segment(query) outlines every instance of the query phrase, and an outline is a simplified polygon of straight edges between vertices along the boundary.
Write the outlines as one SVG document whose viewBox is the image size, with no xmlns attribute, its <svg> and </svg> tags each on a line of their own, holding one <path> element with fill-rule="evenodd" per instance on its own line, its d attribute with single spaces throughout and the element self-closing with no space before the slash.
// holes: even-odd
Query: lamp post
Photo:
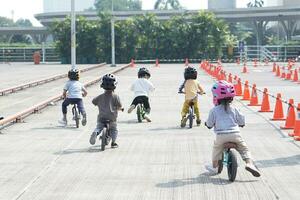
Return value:
<svg viewBox="0 0 300 200">
<path fill-rule="evenodd" d="M 75 0 L 71 0 L 71 68 L 74 69 L 76 68 L 76 24 L 75 7 Z"/>
<path fill-rule="evenodd" d="M 112 52 L 111 59 L 111 67 L 116 67 L 115 60 L 115 34 L 114 23 L 114 19 L 113 10 L 114 12 L 113 4 L 113 0 L 112 1 L 112 5 L 111 9 L 112 11 L 111 26 L 111 54 Z"/>
</svg>

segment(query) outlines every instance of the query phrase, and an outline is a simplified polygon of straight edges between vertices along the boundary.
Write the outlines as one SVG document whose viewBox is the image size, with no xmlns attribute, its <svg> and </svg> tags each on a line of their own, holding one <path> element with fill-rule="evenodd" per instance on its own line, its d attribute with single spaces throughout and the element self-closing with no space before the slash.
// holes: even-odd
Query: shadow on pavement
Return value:
<svg viewBox="0 0 300 200">
<path fill-rule="evenodd" d="M 258 167 L 263 168 L 273 167 L 284 166 L 289 166 L 300 165 L 300 154 L 298 155 L 296 155 L 287 157 L 275 158 L 277 159 L 263 160 L 255 161 Z"/>
<path fill-rule="evenodd" d="M 173 126 L 175 127 L 162 127 L 154 128 L 150 128 L 149 131 L 156 131 L 171 130 L 182 130 L 180 129 L 185 130 L 185 128 L 182 128 L 178 126 Z"/>
<path fill-rule="evenodd" d="M 156 184 L 156 187 L 163 188 L 172 188 L 181 187 L 186 185 L 199 184 L 208 184 L 221 185 L 225 185 L 233 183 L 232 181 L 231 183 L 228 179 L 224 179 L 217 176 L 212 176 L 206 173 L 202 173 L 197 177 L 193 178 L 181 179 L 175 179 L 172 181 L 164 183 L 160 183 Z M 235 182 L 244 182 L 242 183 L 251 182 L 256 182 L 260 180 L 236 180 Z"/>
<path fill-rule="evenodd" d="M 43 127 L 39 127 L 33 128 L 30 129 L 37 130 L 46 130 L 61 129 L 77 129 L 75 125 L 73 126 L 74 125 L 62 126 L 56 126 L 52 125 L 54 126 Z"/>
<path fill-rule="evenodd" d="M 58 155 L 65 155 L 79 153 L 90 153 L 103 152 L 101 151 L 101 147 L 100 145 L 96 145 L 91 147 L 79 149 L 66 149 L 62 151 L 56 152 L 53 154 Z"/>
</svg>

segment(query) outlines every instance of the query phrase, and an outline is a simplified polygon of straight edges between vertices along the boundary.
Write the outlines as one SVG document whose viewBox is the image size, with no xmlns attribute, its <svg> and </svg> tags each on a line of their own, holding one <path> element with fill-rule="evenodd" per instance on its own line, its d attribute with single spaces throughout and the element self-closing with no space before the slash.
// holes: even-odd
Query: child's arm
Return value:
<svg viewBox="0 0 300 200">
<path fill-rule="evenodd" d="M 66 99 L 67 93 L 67 89 L 66 91 L 64 88 L 63 93 L 62 95 L 64 99 Z"/>
<path fill-rule="evenodd" d="M 241 127 L 245 126 L 245 119 L 244 115 L 240 113 L 238 109 L 235 109 L 237 124 Z"/>
<path fill-rule="evenodd" d="M 185 84 L 186 80 L 184 80 L 184 81 L 180 86 L 178 92 L 179 93 L 183 93 L 183 91 Z"/>
<path fill-rule="evenodd" d="M 117 94 L 116 96 L 116 104 L 117 110 L 124 111 L 124 109 L 120 100 L 119 96 Z"/>
<path fill-rule="evenodd" d="M 203 89 L 199 83 L 198 84 L 198 89 L 200 92 L 200 94 L 205 94 L 204 90 Z"/>
<path fill-rule="evenodd" d="M 82 93 L 83 97 L 87 96 L 88 93 L 85 87 L 82 87 L 83 95 Z"/>
<path fill-rule="evenodd" d="M 206 122 L 205 123 L 205 124 L 210 130 L 213 126 L 214 128 L 215 123 L 215 119 L 216 121 L 215 116 L 215 112 L 214 114 L 213 110 L 210 110 L 208 118 Z"/>
</svg>

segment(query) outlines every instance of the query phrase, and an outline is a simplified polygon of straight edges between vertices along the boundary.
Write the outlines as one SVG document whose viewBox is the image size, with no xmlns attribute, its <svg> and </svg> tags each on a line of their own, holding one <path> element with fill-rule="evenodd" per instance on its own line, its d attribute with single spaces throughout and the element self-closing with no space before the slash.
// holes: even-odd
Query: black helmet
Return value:
<svg viewBox="0 0 300 200">
<path fill-rule="evenodd" d="M 138 78 L 142 78 L 146 76 L 145 75 L 149 76 L 150 77 L 151 76 L 150 72 L 147 68 L 143 67 L 139 69 L 138 74 Z"/>
<path fill-rule="evenodd" d="M 75 69 L 71 69 L 68 73 L 68 78 L 71 80 L 79 80 L 79 70 Z"/>
<path fill-rule="evenodd" d="M 100 87 L 101 87 L 106 90 L 114 90 L 116 88 L 117 82 L 115 75 L 111 74 L 107 74 L 103 76 L 102 79 Z"/>
<path fill-rule="evenodd" d="M 191 79 L 195 79 L 193 80 L 197 79 L 197 70 L 195 68 L 188 66 L 189 67 L 185 68 L 184 75 L 185 80 Z"/>
</svg>

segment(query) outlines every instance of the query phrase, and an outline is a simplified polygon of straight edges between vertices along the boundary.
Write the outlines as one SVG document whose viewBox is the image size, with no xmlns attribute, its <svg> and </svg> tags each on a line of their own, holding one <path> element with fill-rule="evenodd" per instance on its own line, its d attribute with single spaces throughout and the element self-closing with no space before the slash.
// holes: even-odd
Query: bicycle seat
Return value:
<svg viewBox="0 0 300 200">
<path fill-rule="evenodd" d="M 194 106 L 194 102 L 192 101 L 190 101 L 189 104 L 189 106 Z"/>
<path fill-rule="evenodd" d="M 237 146 L 237 144 L 232 142 L 226 142 L 228 143 L 224 143 L 223 145 L 225 149 L 236 148 Z"/>
</svg>

